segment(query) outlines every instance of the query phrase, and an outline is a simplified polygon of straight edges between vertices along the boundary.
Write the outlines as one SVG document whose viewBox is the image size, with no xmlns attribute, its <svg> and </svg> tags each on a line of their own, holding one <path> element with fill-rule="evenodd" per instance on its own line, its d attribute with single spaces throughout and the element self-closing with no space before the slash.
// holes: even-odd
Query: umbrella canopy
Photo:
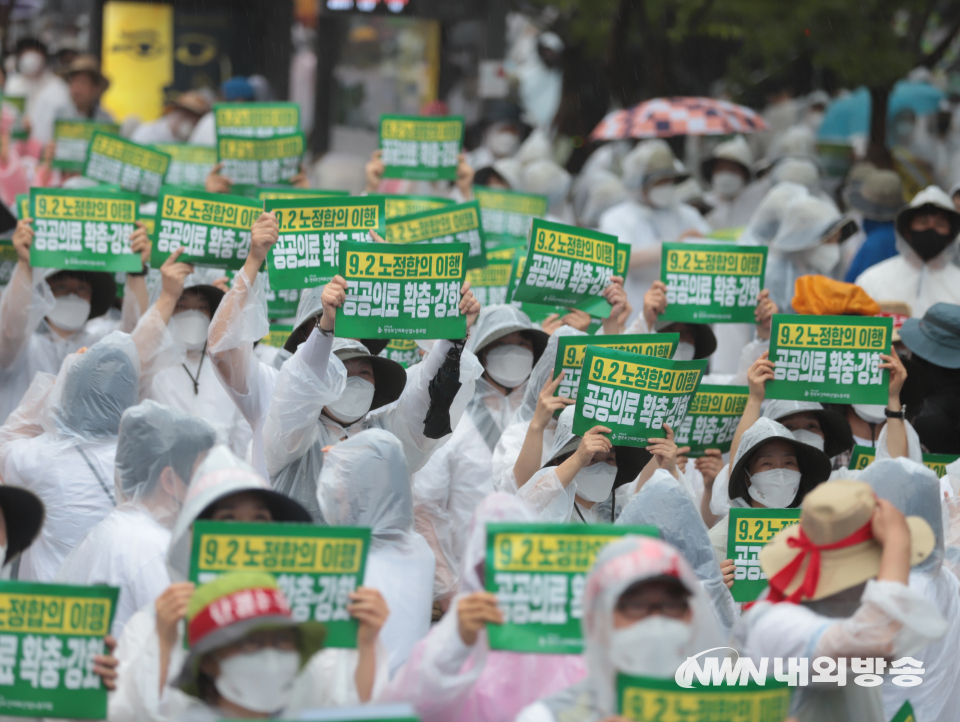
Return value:
<svg viewBox="0 0 960 722">
<path fill-rule="evenodd" d="M 869 133 L 871 109 L 871 99 L 869 90 L 865 87 L 860 87 L 849 95 L 830 104 L 818 132 L 818 139 L 825 140 L 846 139 L 853 135 Z M 905 81 L 900 81 L 894 87 L 889 98 L 887 116 L 888 120 L 892 120 L 898 111 L 905 109 L 913 110 L 917 115 L 924 115 L 936 111 L 944 93 L 929 83 Z"/>
<path fill-rule="evenodd" d="M 737 133 L 751 133 L 769 129 L 766 123 L 754 110 L 727 101 L 703 97 L 674 97 L 652 99 L 629 109 L 613 111 L 606 116 L 591 134 L 591 140 L 613 140 L 629 138 L 643 138 L 666 137 L 678 135 L 725 135 Z"/>
</svg>

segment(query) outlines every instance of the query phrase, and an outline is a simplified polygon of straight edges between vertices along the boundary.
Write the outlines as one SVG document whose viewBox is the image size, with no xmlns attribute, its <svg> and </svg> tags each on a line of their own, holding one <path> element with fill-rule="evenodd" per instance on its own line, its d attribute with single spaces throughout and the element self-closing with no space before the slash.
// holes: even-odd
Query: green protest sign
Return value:
<svg viewBox="0 0 960 722">
<path fill-rule="evenodd" d="M 478 201 L 448 206 L 387 220 L 385 240 L 389 243 L 401 244 L 416 243 L 446 244 L 451 243 L 466 243 L 470 247 L 467 262 L 467 269 L 479 268 L 486 264 L 486 248 Z"/>
<path fill-rule="evenodd" d="M 564 307 L 559 306 L 535 304 L 526 302 L 514 301 L 516 287 L 523 275 L 527 256 L 525 244 L 514 251 L 514 258 L 510 274 L 510 279 L 506 297 L 507 301 L 519 306 L 522 311 L 527 315 L 534 324 L 538 324 L 554 313 L 562 316 L 569 310 Z"/>
<path fill-rule="evenodd" d="M 276 348 L 282 348 L 289 337 L 293 330 L 293 326 L 285 325 L 271 324 L 269 332 L 261 341 L 262 344 Z"/>
<path fill-rule="evenodd" d="M 395 195 L 389 194 L 383 196 L 385 203 L 385 213 L 388 220 L 394 218 L 411 215 L 452 205 L 456 202 L 451 199 L 431 196 L 415 195 Z"/>
<path fill-rule="evenodd" d="M 253 184 L 268 184 L 288 181 L 299 173 L 302 158 L 306 148 L 304 133 L 299 132 L 289 135 L 280 135 L 268 138 L 242 138 L 218 136 L 217 143 L 218 159 L 223 165 L 220 173 L 234 183 Z"/>
<path fill-rule="evenodd" d="M 768 248 L 764 246 L 740 246 L 732 244 L 698 244 L 682 243 L 663 243 L 661 266 L 661 279 L 667 286 L 667 309 L 659 318 L 670 321 L 704 323 L 754 323 L 754 312 L 759 294 L 763 287 Z"/>
<path fill-rule="evenodd" d="M 916 722 L 915 714 L 911 704 L 909 701 L 905 701 L 898 711 L 891 720 L 890 722 Z"/>
<path fill-rule="evenodd" d="M 471 282 L 471 290 L 482 306 L 501 304 L 507 303 L 507 295 L 514 258 L 517 252 L 518 246 L 506 246 L 493 250 L 486 250 L 486 265 L 481 268 L 475 268 L 467 271 L 466 279 Z"/>
<path fill-rule="evenodd" d="M 514 293 L 514 300 L 546 305 L 557 305 L 576 308 L 594 303 L 614 272 L 617 242 L 615 236 L 534 218 L 532 225 L 532 238 L 522 275 Z"/>
<path fill-rule="evenodd" d="M 422 360 L 419 347 L 416 341 L 411 339 L 394 339 L 389 342 L 387 346 L 379 355 L 389 359 L 398 363 L 406 369 Z"/>
<path fill-rule="evenodd" d="M 801 509 L 759 508 L 740 508 L 732 507 L 729 513 L 727 549 L 727 558 L 733 560 L 736 566 L 734 581 L 731 591 L 734 600 L 738 602 L 754 602 L 768 585 L 767 578 L 760 567 L 759 554 L 761 549 L 769 540 L 783 529 L 797 523 L 800 518 Z"/>
<path fill-rule="evenodd" d="M 466 316 L 460 314 L 460 290 L 465 279 L 465 263 L 469 246 L 461 243 L 434 245 L 375 244 L 348 242 L 341 246 L 339 274 L 349 282 L 345 301 L 336 313 L 336 335 L 340 337 L 372 339 L 460 339 L 466 338 Z"/>
<path fill-rule="evenodd" d="M 88 719 L 107 719 L 107 692 L 99 675 L 94 673 L 94 657 L 106 653 L 104 638 L 109 633 L 115 612 L 119 591 L 116 587 L 98 586 L 79 586 L 8 581 L 1 581 L 0 586 L 0 700 L 0 711 L 4 716 Z"/>
<path fill-rule="evenodd" d="M 868 447 L 859 445 L 854 445 L 850 461 L 848 465 L 848 469 L 855 470 L 860 470 L 864 469 L 872 463 L 875 459 L 876 449 L 872 447 Z"/>
<path fill-rule="evenodd" d="M 92 120 L 61 120 L 55 120 L 54 129 L 54 136 L 55 148 L 51 166 L 69 172 L 82 172 L 86 161 L 88 147 L 95 132 L 100 132 L 115 135 L 119 132 L 119 127 L 115 124 Z"/>
<path fill-rule="evenodd" d="M 194 523 L 189 578 L 194 583 L 203 584 L 226 572 L 239 571 L 259 571 L 272 573 L 288 601 L 295 621 L 321 621 L 327 628 L 326 647 L 355 648 L 358 623 L 348 614 L 349 594 L 363 584 L 370 539 L 370 528 L 364 528 L 299 524 L 224 522 L 198 520 Z"/>
<path fill-rule="evenodd" d="M 2 94 L 2 101 L 11 108 L 14 119 L 10 134 L 11 140 L 27 140 L 29 137 L 29 131 L 25 122 L 25 115 L 26 97 L 6 94 Z"/>
<path fill-rule="evenodd" d="M 270 251 L 268 262 L 271 288 L 275 290 L 312 287 L 329 282 L 339 271 L 339 246 L 345 241 L 368 242 L 370 230 L 377 231 L 383 238 L 385 234 L 384 205 L 381 197 L 314 197 L 299 199 L 277 199 L 264 201 L 264 211 L 275 213 L 279 226 L 279 240 Z"/>
<path fill-rule="evenodd" d="M 620 716 L 635 722 L 784 722 L 789 713 L 791 690 L 786 681 L 777 681 L 767 678 L 762 685 L 752 678 L 745 683 L 702 684 L 694 679 L 690 688 L 681 687 L 672 676 L 668 679 L 636 677 L 619 674 L 617 678 L 617 708 Z"/>
<path fill-rule="evenodd" d="M 380 139 L 381 159 L 385 166 L 384 177 L 423 180 L 455 180 L 461 152 L 464 122 L 462 116 L 427 117 L 396 115 L 382 115 L 380 121 Z"/>
<path fill-rule="evenodd" d="M 746 406 L 749 390 L 747 386 L 701 385 L 689 405 L 687 414 L 679 428 L 675 430 L 675 441 L 678 446 L 690 446 L 690 452 L 686 455 L 691 458 L 702 457 L 707 449 L 718 449 L 724 453 L 729 452 L 737 426 Z"/>
<path fill-rule="evenodd" d="M 213 109 L 217 137 L 229 137 L 263 139 L 292 134 L 300 131 L 299 104 L 292 102 L 278 102 L 274 103 L 258 102 L 246 103 L 216 103 Z"/>
<path fill-rule="evenodd" d="M 260 202 L 238 196 L 234 196 L 163 186 L 157 201 L 156 234 L 151 256 L 151 266 L 158 268 L 172 252 L 181 246 L 185 248 L 179 260 L 196 265 L 237 270 L 242 267 L 249 253 L 252 225 L 262 211 Z"/>
<path fill-rule="evenodd" d="M 773 316 L 770 342 L 769 359 L 775 363 L 775 378 L 766 384 L 766 398 L 849 404 L 886 404 L 888 400 L 889 371 L 879 368 L 881 354 L 891 354 L 892 318 L 852 316 L 818 316 L 778 314 Z"/>
<path fill-rule="evenodd" d="M 114 135 L 94 132 L 89 145 L 83 176 L 106 183 L 119 185 L 122 190 L 136 192 L 149 197 L 157 196 L 170 165 L 171 159 L 169 155 L 145 146 L 137 144 Z"/>
<path fill-rule="evenodd" d="M 217 153 L 214 147 L 187 144 L 183 143 L 171 143 L 169 144 L 154 144 L 152 147 L 171 156 L 171 161 L 165 179 L 167 185 L 189 186 L 203 188 L 207 177 L 217 162 Z"/>
<path fill-rule="evenodd" d="M 600 550 L 609 543 L 629 534 L 659 537 L 657 528 L 649 525 L 635 526 L 603 524 L 579 525 L 540 523 L 488 523 L 484 576 L 486 590 L 496 594 L 504 619 L 503 625 L 487 624 L 490 648 L 496 650 L 537 653 L 578 654 L 584 649 L 581 628 L 582 608 L 586 579 Z"/>
<path fill-rule="evenodd" d="M 548 202 L 545 196 L 495 189 L 483 186 L 474 186 L 474 194 L 479 203 L 482 213 L 483 226 L 488 237 L 488 243 L 495 245 L 518 241 L 526 242 L 530 235 L 533 219 L 542 217 L 547 213 Z"/>
<path fill-rule="evenodd" d="M 34 240 L 30 250 L 31 265 L 35 267 L 96 271 L 142 271 L 141 255 L 131 252 L 130 241 L 138 217 L 139 197 L 136 193 L 125 193 L 95 187 L 87 189 L 59 189 L 31 188 L 29 217 L 33 218 Z"/>
<path fill-rule="evenodd" d="M 629 269 L 629 263 L 632 247 L 630 244 L 617 242 L 614 275 L 618 276 L 622 279 L 626 279 L 626 275 Z M 580 309 L 590 314 L 592 317 L 601 319 L 609 318 L 612 308 L 611 304 L 603 297 L 597 297 L 590 303 L 584 304 Z"/>
<path fill-rule="evenodd" d="M 260 201 L 282 199 L 318 198 L 341 197 L 351 195 L 348 191 L 318 189 L 312 189 L 296 188 L 291 186 L 281 187 L 269 187 L 245 186 L 254 190 L 248 195 Z"/>
<path fill-rule="evenodd" d="M 582 437 L 592 426 L 601 425 L 612 429 L 608 437 L 615 445 L 646 447 L 651 438 L 666 438 L 665 424 L 676 430 L 681 425 L 689 404 L 706 370 L 708 360 L 676 361 L 588 345 L 583 358 L 583 368 L 578 389 L 573 428 L 573 433 Z"/>
<path fill-rule="evenodd" d="M 587 348 L 592 347 L 622 351 L 629 353 L 671 359 L 679 342 L 679 333 L 663 333 L 661 334 L 628 334 L 608 337 L 570 336 L 563 336 L 558 339 L 558 346 L 553 375 L 554 379 L 562 370 L 566 372 L 554 395 L 576 400 L 581 379 L 582 368 Z"/>
<path fill-rule="evenodd" d="M 921 455 L 923 465 L 930 469 L 940 478 L 947 474 L 946 467 L 957 460 L 960 456 L 948 454 L 925 454 Z M 856 445 L 853 449 L 848 469 L 855 470 L 861 470 L 866 468 L 875 461 L 876 448 Z"/>
<path fill-rule="evenodd" d="M 13 209 L 19 220 L 20 219 L 30 218 L 30 193 L 25 193 L 23 194 L 17 194 L 15 198 L 15 205 Z"/>
</svg>

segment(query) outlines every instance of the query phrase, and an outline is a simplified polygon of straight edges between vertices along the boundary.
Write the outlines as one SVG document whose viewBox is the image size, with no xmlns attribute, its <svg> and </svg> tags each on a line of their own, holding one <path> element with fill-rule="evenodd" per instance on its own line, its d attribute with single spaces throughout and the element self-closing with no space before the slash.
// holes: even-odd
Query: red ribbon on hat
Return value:
<svg viewBox="0 0 960 722">
<path fill-rule="evenodd" d="M 798 536 L 787 538 L 787 546 L 801 550 L 795 558 L 775 575 L 769 579 L 769 592 L 767 600 L 773 602 L 785 601 L 798 604 L 803 598 L 812 599 L 818 586 L 821 564 L 821 552 L 849 547 L 873 539 L 871 519 L 862 527 L 848 536 L 834 543 L 826 545 L 817 545 L 807 536 L 800 525 Z M 796 576 L 803 562 L 808 556 L 810 560 L 803 581 L 789 597 L 785 597 L 784 591 Z"/>
</svg>

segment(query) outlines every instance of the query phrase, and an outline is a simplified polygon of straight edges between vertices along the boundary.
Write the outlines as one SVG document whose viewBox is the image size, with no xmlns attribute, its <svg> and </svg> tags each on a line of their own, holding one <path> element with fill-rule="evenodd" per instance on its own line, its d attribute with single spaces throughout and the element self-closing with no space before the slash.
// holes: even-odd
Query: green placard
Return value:
<svg viewBox="0 0 960 722">
<path fill-rule="evenodd" d="M 462 116 L 427 117 L 398 115 L 382 115 L 380 121 L 380 139 L 381 159 L 385 166 L 384 177 L 423 180 L 455 180 L 462 146 L 464 122 Z"/>
<path fill-rule="evenodd" d="M 510 274 L 519 245 L 512 245 L 486 251 L 486 263 L 485 267 L 468 270 L 466 277 L 471 284 L 471 290 L 482 306 L 494 305 L 507 303 L 507 295 L 510 279 Z"/>
<path fill-rule="evenodd" d="M 300 114 L 299 104 L 292 102 L 248 102 L 244 103 L 216 103 L 213 109 L 216 132 L 217 136 L 261 139 L 293 134 L 300 131 Z"/>
<path fill-rule="evenodd" d="M 901 707 L 891 720 L 891 722 L 916 722 L 915 714 L 911 704 L 909 701 L 905 701 Z"/>
<path fill-rule="evenodd" d="M 93 670 L 95 656 L 107 653 L 103 639 L 110 632 L 120 589 L 106 586 L 81 586 L 4 581 L 0 585 L 0 686 L 3 690 L 0 700 L 0 712 L 5 716 L 86 719 L 107 719 L 107 690 Z"/>
<path fill-rule="evenodd" d="M 661 679 L 627 676 L 617 675 L 617 698 L 618 712 L 624 719 L 641 722 L 784 722 L 789 713 L 791 690 L 787 683 L 768 678 L 761 684 L 751 678 L 746 684 L 716 684 L 704 685 L 695 680 L 690 688 L 681 687 L 673 678 Z"/>
<path fill-rule="evenodd" d="M 469 245 L 469 254 L 467 260 L 467 269 L 480 268 L 486 264 L 486 249 L 479 205 L 477 201 L 471 202 L 443 207 L 418 213 L 412 215 L 393 218 L 387 221 L 385 240 L 389 243 L 401 244 L 414 243 L 430 243 L 434 244 L 463 243 Z"/>
<path fill-rule="evenodd" d="M 856 470 L 860 470 L 864 469 L 872 463 L 875 459 L 876 449 L 872 447 L 857 445 L 853 447 L 851 458 L 847 469 Z"/>
<path fill-rule="evenodd" d="M 347 613 L 348 595 L 363 583 L 370 540 L 370 528 L 298 524 L 222 522 L 199 520 L 194 523 L 189 580 L 198 584 L 206 583 L 229 571 L 260 571 L 272 573 L 288 600 L 295 621 L 320 621 L 327 626 L 326 647 L 355 648 L 358 623 Z"/>
<path fill-rule="evenodd" d="M 23 194 L 17 194 L 15 198 L 15 206 L 13 210 L 19 219 L 30 218 L 30 193 L 25 193 Z"/>
<path fill-rule="evenodd" d="M 290 180 L 300 172 L 301 161 L 306 148 L 305 137 L 302 131 L 288 135 L 280 135 L 268 138 L 243 138 L 228 136 L 218 136 L 217 142 L 218 159 L 223 165 L 220 173 L 234 183 L 251 184 L 273 184 Z"/>
<path fill-rule="evenodd" d="M 157 201 L 156 227 L 150 265 L 158 269 L 170 254 L 182 245 L 185 249 L 178 260 L 187 263 L 225 269 L 238 270 L 242 267 L 249 253 L 252 226 L 263 210 L 260 202 L 239 196 L 209 193 L 203 191 L 163 186 Z"/>
<path fill-rule="evenodd" d="M 728 525 L 727 558 L 734 560 L 736 567 L 734 581 L 731 591 L 735 602 L 754 602 L 768 585 L 767 578 L 760 567 L 759 554 L 761 548 L 781 530 L 798 522 L 801 513 L 800 509 L 734 508 L 730 509 Z"/>
<path fill-rule="evenodd" d="M 534 653 L 579 654 L 583 649 L 581 626 L 583 596 L 587 577 L 600 550 L 609 543 L 628 535 L 660 536 L 657 528 L 649 525 L 634 526 L 603 524 L 577 525 L 541 523 L 488 523 L 484 578 L 487 591 L 497 594 L 504 621 L 502 625 L 487 624 L 490 649 Z"/>
<path fill-rule="evenodd" d="M 469 247 L 462 243 L 447 243 L 443 245 L 359 243 L 348 242 L 341 245 L 339 274 L 349 282 L 345 301 L 336 313 L 336 336 L 348 338 L 381 339 L 462 339 L 466 337 L 466 316 L 460 314 L 460 290 L 465 279 L 465 262 Z"/>
<path fill-rule="evenodd" d="M 661 267 L 661 279 L 667 286 L 667 308 L 660 318 L 669 321 L 704 323 L 753 323 L 758 296 L 763 287 L 768 249 L 764 246 L 740 246 L 733 244 L 698 244 L 682 243 L 663 243 Z"/>
<path fill-rule="evenodd" d="M 526 244 L 515 249 L 514 258 L 510 274 L 510 282 L 506 294 L 507 301 L 519 307 L 530 319 L 534 324 L 538 324 L 554 313 L 565 315 L 569 309 L 559 306 L 535 304 L 526 302 L 514 301 L 514 296 L 517 285 L 522 278 L 527 256 Z"/>
<path fill-rule="evenodd" d="M 593 305 L 613 273 L 615 265 L 617 240 L 615 236 L 534 218 L 532 225 L 532 237 L 525 265 L 513 296 L 514 300 L 544 305 L 557 305 L 576 308 Z"/>
<path fill-rule="evenodd" d="M 724 453 L 729 452 L 737 426 L 746 406 L 749 390 L 747 386 L 701 385 L 690 403 L 685 419 L 676 431 L 675 441 L 678 446 L 690 446 L 690 452 L 686 455 L 691 458 L 702 457 L 707 449 L 718 449 Z"/>
<path fill-rule="evenodd" d="M 268 262 L 271 288 L 275 290 L 308 288 L 327 283 L 339 272 L 339 247 L 343 241 L 365 242 L 369 240 L 369 230 L 375 230 L 383 237 L 385 233 L 384 206 L 382 197 L 309 197 L 301 199 L 277 199 L 264 201 L 264 211 L 275 213 L 279 224 L 279 240 L 270 251 Z"/>
<path fill-rule="evenodd" d="M 390 219 L 442 208 L 446 206 L 452 205 L 456 202 L 451 199 L 432 196 L 414 195 L 389 195 L 384 195 L 386 219 Z"/>
<path fill-rule="evenodd" d="M 548 200 L 545 196 L 494 189 L 483 186 L 474 186 L 474 194 L 480 205 L 484 229 L 488 237 L 488 243 L 492 241 L 497 244 L 519 241 L 526 242 L 530 235 L 533 219 L 542 217 L 547 213 Z"/>
<path fill-rule="evenodd" d="M 349 191 L 302 188 L 296 188 L 291 186 L 281 187 L 266 187 L 246 186 L 254 189 L 250 196 L 260 201 L 282 199 L 319 198 L 342 197 L 350 195 Z"/>
<path fill-rule="evenodd" d="M 398 363 L 406 369 L 422 360 L 419 347 L 415 340 L 409 339 L 395 339 L 390 341 L 386 347 L 379 355 L 389 359 Z"/>
<path fill-rule="evenodd" d="M 629 267 L 629 263 L 632 247 L 627 243 L 622 243 L 618 242 L 616 249 L 616 256 L 614 274 L 625 280 Z M 602 319 L 609 318 L 612 308 L 611 304 L 601 297 L 594 299 L 593 303 L 584 305 L 581 309 L 590 314 L 592 317 Z"/>
<path fill-rule="evenodd" d="M 615 445 L 646 447 L 651 438 L 666 438 L 665 423 L 675 430 L 682 424 L 688 407 L 706 370 L 708 360 L 675 361 L 594 346 L 587 346 L 582 365 L 588 372 L 581 374 L 574 416 L 573 433 L 582 437 L 591 427 L 601 425 L 612 429 L 608 437 Z"/>
<path fill-rule="evenodd" d="M 932 470 L 940 479 L 947 474 L 946 467 L 957 460 L 960 456 L 947 454 L 922 454 L 922 464 Z M 853 449 L 851 459 L 848 465 L 848 469 L 855 470 L 863 470 L 875 461 L 876 448 L 857 445 Z"/>
<path fill-rule="evenodd" d="M 271 324 L 269 332 L 259 343 L 276 348 L 283 348 L 283 347 L 293 330 L 293 326 L 287 325 Z"/>
<path fill-rule="evenodd" d="M 880 354 L 891 354 L 892 317 L 824 316 L 778 314 L 773 316 L 770 342 L 769 357 L 775 364 L 775 378 L 766 384 L 766 398 L 848 404 L 886 404 L 888 400 L 889 371 L 877 368 L 881 363 Z"/>
<path fill-rule="evenodd" d="M 208 146 L 194 145 L 183 143 L 172 143 L 170 144 L 154 144 L 152 147 L 171 156 L 171 162 L 166 175 L 165 181 L 166 185 L 174 185 L 204 188 L 207 177 L 217 162 L 217 153 L 216 148 Z"/>
<path fill-rule="evenodd" d="M 679 333 L 663 333 L 661 334 L 641 334 L 591 337 L 587 336 L 563 336 L 558 339 L 558 346 L 553 375 L 554 379 L 562 369 L 566 372 L 554 395 L 573 399 L 577 398 L 584 358 L 588 347 L 604 348 L 667 359 L 672 358 L 679 342 Z"/>
<path fill-rule="evenodd" d="M 10 136 L 12 140 L 28 140 L 29 134 L 25 121 L 25 113 L 26 97 L 3 94 L 2 97 L 3 102 L 9 104 L 13 108 L 15 115 L 13 125 L 10 132 Z"/>
<path fill-rule="evenodd" d="M 136 192 L 152 198 L 157 196 L 170 165 L 171 159 L 169 155 L 144 145 L 140 145 L 114 135 L 95 132 L 88 147 L 88 152 L 83 172 L 84 176 L 105 183 L 118 185 L 122 190 Z"/>
<path fill-rule="evenodd" d="M 35 267 L 93 271 L 128 271 L 139 272 L 142 268 L 141 257 L 130 250 L 130 238 L 136 228 L 135 222 L 138 218 L 139 196 L 135 193 L 128 193 L 99 188 L 74 189 L 32 188 L 30 194 L 30 216 L 33 220 L 34 240 L 30 250 L 31 265 Z"/>
<path fill-rule="evenodd" d="M 82 172 L 86 161 L 88 147 L 94 133 L 99 132 L 115 135 L 119 132 L 119 126 L 115 124 L 92 120 L 61 120 L 55 120 L 54 129 L 55 152 L 51 163 L 52 167 L 71 172 Z"/>
<path fill-rule="evenodd" d="M 301 289 L 281 289 L 274 291 L 269 285 L 269 275 L 267 271 L 261 271 L 259 275 L 263 280 L 268 310 L 268 317 L 272 319 L 295 317 L 299 304 Z"/>
</svg>

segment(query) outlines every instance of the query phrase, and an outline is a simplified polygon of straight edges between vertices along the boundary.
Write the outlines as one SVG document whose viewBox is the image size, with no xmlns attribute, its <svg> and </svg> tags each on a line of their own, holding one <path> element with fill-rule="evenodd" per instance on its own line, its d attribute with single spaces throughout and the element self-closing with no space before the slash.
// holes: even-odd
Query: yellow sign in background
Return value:
<svg viewBox="0 0 960 722">
<path fill-rule="evenodd" d="M 154 120 L 162 114 L 164 102 L 164 88 L 173 82 L 173 6 L 161 4 L 113 1 L 105 4 L 103 10 L 103 38 L 102 45 L 103 73 L 112 82 L 101 103 L 120 123 L 130 116 L 136 116 L 145 122 Z"/>
</svg>

